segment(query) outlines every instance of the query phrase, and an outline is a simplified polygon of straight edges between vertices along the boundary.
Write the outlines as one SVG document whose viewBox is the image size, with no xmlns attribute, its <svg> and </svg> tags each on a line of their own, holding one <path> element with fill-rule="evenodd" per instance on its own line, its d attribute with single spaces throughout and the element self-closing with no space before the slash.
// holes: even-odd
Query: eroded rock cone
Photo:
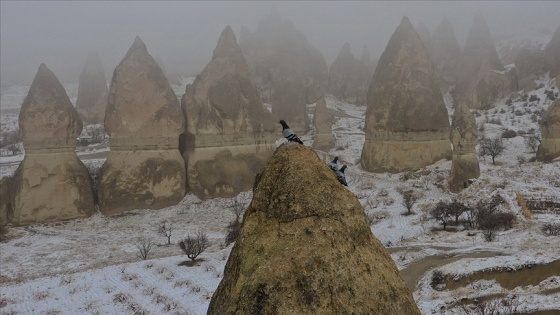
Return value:
<svg viewBox="0 0 560 315">
<path fill-rule="evenodd" d="M 520 48 L 515 54 L 514 60 L 518 81 L 518 87 L 527 93 L 535 89 L 536 85 L 535 81 L 540 75 L 544 74 L 545 65 L 544 64 L 545 52 L 536 48 Z"/>
<path fill-rule="evenodd" d="M 550 161 L 560 156 L 560 101 L 557 101 L 550 106 L 544 116 L 541 123 L 542 138 L 536 156 L 538 161 Z"/>
<path fill-rule="evenodd" d="M 451 128 L 450 138 L 453 145 L 453 152 L 451 172 L 451 176 L 449 182 L 451 192 L 458 192 L 462 189 L 467 188 L 469 184 L 469 180 L 480 177 L 480 170 L 476 148 L 477 143 L 478 145 L 477 126 L 474 116 L 470 111 L 466 103 L 462 103 L 456 109 L 454 113 Z"/>
<path fill-rule="evenodd" d="M 242 29 L 239 41 L 239 45 L 251 70 L 257 85 L 260 89 L 263 101 L 272 105 L 276 118 L 285 120 L 290 122 L 290 127 L 297 133 L 303 135 L 309 130 L 309 121 L 306 115 L 299 115 L 301 111 L 305 112 L 305 105 L 314 102 L 327 91 L 328 67 L 321 52 L 309 42 L 303 33 L 296 29 L 290 20 L 282 20 L 278 14 L 273 12 L 262 19 L 259 23 L 256 32 L 250 32 L 247 28 Z M 282 96 L 287 93 L 289 97 Z"/>
<path fill-rule="evenodd" d="M 328 151 L 333 148 L 335 144 L 333 135 L 332 130 L 332 116 L 329 112 L 324 97 L 321 97 L 317 102 L 315 108 L 313 119 L 313 123 L 315 127 L 315 137 L 312 146 L 317 149 L 325 151 Z"/>
<path fill-rule="evenodd" d="M 560 25 L 556 30 L 551 40 L 545 48 L 545 59 L 546 65 L 545 67 L 546 71 L 550 71 L 550 77 L 552 78 L 557 77 L 560 73 Z"/>
<path fill-rule="evenodd" d="M 361 105 L 366 105 L 367 90 L 363 89 L 364 81 L 368 81 L 368 69 L 363 67 L 359 59 L 354 58 L 349 44 L 345 43 L 343 47 L 331 65 L 329 72 L 329 93 L 341 100 L 352 104 Z"/>
<path fill-rule="evenodd" d="M 380 58 L 373 77 L 368 96 L 368 107 L 366 111 L 365 140 L 361 157 L 361 164 L 365 170 L 377 172 L 399 172 L 423 167 L 444 158 L 451 158 L 451 146 L 449 140 L 449 120 L 433 67 L 421 40 L 408 19 L 404 17 L 400 25 L 396 30 Z"/>
<path fill-rule="evenodd" d="M 76 102 L 76 109 L 83 122 L 95 124 L 102 124 L 104 120 L 105 110 L 107 104 L 108 92 L 104 69 L 97 53 L 91 53 L 88 58 L 84 67 L 80 75 L 79 82 L 78 94 Z"/>
<path fill-rule="evenodd" d="M 431 43 L 431 60 L 433 64 L 441 86 L 446 90 L 448 86 L 455 84 L 454 69 L 459 59 L 461 52 L 461 48 L 456 38 L 453 27 L 449 21 L 445 17 L 435 30 L 432 36 Z"/>
<path fill-rule="evenodd" d="M 431 41 L 432 36 L 431 33 L 426 25 L 423 21 L 419 21 L 416 26 L 415 29 L 421 39 L 423 44 L 429 55 L 431 55 L 432 43 L 432 39 Z"/>
<path fill-rule="evenodd" d="M 185 130 L 184 117 L 177 98 L 161 69 L 149 53 L 141 39 L 137 37 L 124 58 L 114 70 L 105 117 L 105 129 L 110 138 L 111 151 L 102 169 L 99 179 L 99 202 L 101 211 L 105 214 L 110 215 L 134 209 L 159 209 L 177 204 L 185 195 L 186 173 L 183 159 L 179 150 L 179 136 Z"/>
<path fill-rule="evenodd" d="M 478 13 L 475 16 L 473 26 L 468 35 L 465 46 L 454 72 L 457 84 L 453 92 L 454 99 L 456 104 L 466 102 L 470 108 L 480 109 L 487 108 L 492 105 L 497 98 L 504 97 L 517 90 L 517 78 L 515 69 L 506 71 L 499 58 L 494 43 L 486 22 L 482 14 Z"/>
<path fill-rule="evenodd" d="M 86 168 L 78 158 L 75 152 L 76 138 L 81 132 L 83 125 L 64 88 L 57 78 L 45 65 L 41 64 L 31 86 L 27 96 L 24 101 L 19 116 L 19 127 L 26 154 L 15 173 L 13 181 L 13 212 L 12 223 L 17 225 L 30 224 L 48 221 L 72 219 L 89 216 L 95 212 L 92 188 L 91 178 Z"/>
<path fill-rule="evenodd" d="M 251 314 L 420 314 L 411 293 L 400 276 L 395 264 L 381 243 L 372 234 L 363 210 L 356 196 L 340 185 L 334 174 L 311 148 L 298 145 L 284 144 L 277 148 L 272 157 L 257 177 L 253 191 L 253 199 L 245 213 L 240 233 L 226 264 L 223 278 L 213 296 L 208 309 L 208 315 Z"/>
<path fill-rule="evenodd" d="M 218 197 L 232 197 L 243 191 L 249 190 L 253 185 L 255 175 L 263 166 L 274 150 L 277 135 L 276 130 L 277 124 L 270 113 L 263 105 L 257 88 L 230 26 L 224 29 L 219 39 L 211 61 L 196 78 L 192 85 L 187 86 L 186 91 L 182 99 L 182 107 L 187 123 L 186 149 L 183 153 L 187 167 L 189 189 L 202 199 Z"/>
</svg>

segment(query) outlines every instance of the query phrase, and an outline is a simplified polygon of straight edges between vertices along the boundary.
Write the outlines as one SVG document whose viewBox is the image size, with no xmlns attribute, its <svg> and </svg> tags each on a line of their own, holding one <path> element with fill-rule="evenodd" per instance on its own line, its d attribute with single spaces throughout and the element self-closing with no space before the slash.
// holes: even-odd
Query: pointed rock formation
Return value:
<svg viewBox="0 0 560 315">
<path fill-rule="evenodd" d="M 213 54 L 213 58 L 192 84 L 187 86 L 181 103 L 187 124 L 187 135 L 183 154 L 187 167 L 189 189 L 202 199 L 220 197 L 231 197 L 252 187 L 256 173 L 260 170 L 275 148 L 277 123 L 261 101 L 258 90 L 231 27 L 227 26 L 222 33 Z"/>
<path fill-rule="evenodd" d="M 104 119 L 106 105 L 107 105 L 108 92 L 106 79 L 104 69 L 97 53 L 90 53 L 83 69 L 80 75 L 78 93 L 76 104 L 76 109 L 83 122 L 93 124 L 102 124 Z"/>
<path fill-rule="evenodd" d="M 446 91 L 448 86 L 455 84 L 454 70 L 461 54 L 461 48 L 455 36 L 454 29 L 450 22 L 445 18 L 444 18 L 432 35 L 431 44 L 431 60 L 434 66 L 442 90 Z"/>
<path fill-rule="evenodd" d="M 326 92 L 328 79 L 328 67 L 322 55 L 289 20 L 283 21 L 277 14 L 273 13 L 261 19 L 256 32 L 251 33 L 245 28 L 239 41 L 241 49 L 254 77 L 256 84 L 260 88 L 263 101 L 271 104 L 273 108 L 273 114 L 279 119 L 283 119 L 289 122 L 292 129 L 297 133 L 303 135 L 308 131 L 309 121 L 305 106 L 306 104 L 313 103 Z"/>
<path fill-rule="evenodd" d="M 362 67 L 361 61 L 353 57 L 349 43 L 345 43 L 342 49 L 332 64 L 329 70 L 329 81 L 328 83 L 329 93 L 341 100 L 352 104 L 361 105 L 365 105 L 367 95 L 367 91 L 364 87 L 364 82 L 367 81 L 368 69 Z"/>
<path fill-rule="evenodd" d="M 338 182 L 335 175 L 311 148 L 298 145 L 281 144 L 264 168 L 258 175 L 253 190 L 253 199 L 245 213 L 240 233 L 227 261 L 222 279 L 210 302 L 208 314 L 378 314 L 420 314 L 410 291 L 406 286 L 388 252 L 372 233 L 358 199 Z"/>
<path fill-rule="evenodd" d="M 478 144 L 477 127 L 474 116 L 470 111 L 464 102 L 456 108 L 453 116 L 451 128 L 450 139 L 453 145 L 453 152 L 451 172 L 451 176 L 449 182 L 451 192 L 458 192 L 462 189 L 468 187 L 470 179 L 474 179 L 480 177 L 480 169 L 477 155 L 476 146 Z"/>
<path fill-rule="evenodd" d="M 321 97 L 317 102 L 315 108 L 313 119 L 313 124 L 315 127 L 315 137 L 313 143 L 313 148 L 324 151 L 328 151 L 333 148 L 335 144 L 334 139 L 332 132 L 332 116 L 329 112 L 324 97 Z"/>
<path fill-rule="evenodd" d="M 431 55 L 432 43 L 432 39 L 431 41 L 432 36 L 431 33 L 426 25 L 423 21 L 419 21 L 416 26 L 416 30 L 418 34 L 421 39 L 423 44 L 429 55 Z"/>
<path fill-rule="evenodd" d="M 30 224 L 48 221 L 73 219 L 92 215 L 95 211 L 91 178 L 86 168 L 76 155 L 75 150 L 77 136 L 81 133 L 83 125 L 64 88 L 57 78 L 45 65 L 41 64 L 21 108 L 19 116 L 19 127 L 26 154 L 23 160 L 14 174 L 13 211 L 12 223 L 16 225 Z"/>
<path fill-rule="evenodd" d="M 540 75 L 544 74 L 544 62 L 545 56 L 544 51 L 533 48 L 522 48 L 514 53 L 514 61 L 519 89 L 523 89 L 526 93 L 535 89 L 536 85 L 535 81 Z"/>
<path fill-rule="evenodd" d="M 450 129 L 448 115 L 433 67 L 421 40 L 407 17 L 404 17 L 389 42 L 380 59 L 374 74 L 368 96 L 368 106 L 366 111 L 365 140 L 361 157 L 361 165 L 366 170 L 376 172 L 398 172 L 421 168 L 442 159 L 451 157 L 451 146 L 449 140 Z"/>
<path fill-rule="evenodd" d="M 556 30 L 551 40 L 545 48 L 545 66 L 546 71 L 550 71 L 550 77 L 552 78 L 556 77 L 560 75 L 560 25 Z"/>
<path fill-rule="evenodd" d="M 186 175 L 184 162 L 179 150 L 179 135 L 184 132 L 185 122 L 178 100 L 161 69 L 149 53 L 141 39 L 137 37 L 123 59 L 114 71 L 105 116 L 105 129 L 110 138 L 111 151 L 102 169 L 99 179 L 99 202 L 101 211 L 107 215 L 115 214 L 134 209 L 143 208 L 158 209 L 177 204 L 185 195 Z"/>
<path fill-rule="evenodd" d="M 455 76 L 457 81 L 457 85 L 453 92 L 455 104 L 466 102 L 469 107 L 477 109 L 486 108 L 492 105 L 497 98 L 504 97 L 512 92 L 517 90 L 517 79 L 515 70 L 506 71 L 499 58 L 491 35 L 484 17 L 478 12 L 474 19 L 474 23 L 468 35 L 464 49 L 455 70 Z"/>
<path fill-rule="evenodd" d="M 360 59 L 361 66 L 363 70 L 362 74 L 363 74 L 364 78 L 362 80 L 362 84 L 360 87 L 360 91 L 363 91 L 364 95 L 364 104 L 367 105 L 367 96 L 373 75 L 373 74 L 377 66 L 378 59 L 371 59 L 369 51 L 366 45 L 365 47 L 364 45 Z"/>
<path fill-rule="evenodd" d="M 558 100 L 550 106 L 542 119 L 541 126 L 542 138 L 536 156 L 538 161 L 550 161 L 560 156 L 560 100 Z"/>
</svg>

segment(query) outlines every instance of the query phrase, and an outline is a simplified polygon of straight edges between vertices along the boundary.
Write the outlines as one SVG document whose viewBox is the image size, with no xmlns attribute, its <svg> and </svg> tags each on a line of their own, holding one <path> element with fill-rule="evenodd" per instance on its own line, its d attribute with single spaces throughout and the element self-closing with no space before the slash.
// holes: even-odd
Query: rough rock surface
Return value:
<svg viewBox="0 0 560 315">
<path fill-rule="evenodd" d="M 556 30 L 551 40 L 545 48 L 545 54 L 546 70 L 550 72 L 550 77 L 552 78 L 556 77 L 560 75 L 560 25 Z"/>
<path fill-rule="evenodd" d="M 201 198 L 231 197 L 252 187 L 256 173 L 261 169 L 274 150 L 278 125 L 260 99 L 259 91 L 237 42 L 234 32 L 228 25 L 222 33 L 213 54 L 213 58 L 191 85 L 187 86 L 181 104 L 187 123 L 187 134 L 184 155 L 187 171 L 189 189 Z"/>
<path fill-rule="evenodd" d="M 550 106 L 544 116 L 541 125 L 542 138 L 536 156 L 538 161 L 549 161 L 560 156 L 560 101 L 558 100 Z"/>
<path fill-rule="evenodd" d="M 245 28 L 241 32 L 239 43 L 245 58 L 254 76 L 255 81 L 260 90 L 263 101 L 271 104 L 276 118 L 286 120 L 296 133 L 303 134 L 308 131 L 309 123 L 306 115 L 299 115 L 301 111 L 305 112 L 305 104 L 313 103 L 326 92 L 328 79 L 328 67 L 322 55 L 289 20 L 282 20 L 278 14 L 273 13 L 263 17 L 258 26 L 256 32 L 251 32 Z M 285 97 L 280 94 L 288 93 L 291 97 Z M 292 99 L 297 95 L 298 99 Z"/>
<path fill-rule="evenodd" d="M 329 71 L 329 78 L 328 87 L 329 93 L 342 100 L 352 104 L 361 105 L 366 105 L 367 91 L 365 87 L 371 75 L 368 68 L 363 68 L 361 61 L 355 58 L 352 53 L 349 43 L 345 43 L 338 55 L 331 65 Z"/>
<path fill-rule="evenodd" d="M 103 66 L 97 53 L 91 53 L 88 58 L 84 67 L 80 75 L 78 93 L 76 104 L 76 109 L 83 122 L 94 124 L 102 124 L 104 120 L 105 110 L 107 104 L 108 92 L 107 83 Z"/>
<path fill-rule="evenodd" d="M 447 87 L 455 84 L 454 70 L 461 54 L 461 48 L 456 38 L 452 24 L 446 19 L 446 18 L 445 17 L 435 30 L 432 36 L 431 43 L 431 59 L 440 83 L 442 90 L 447 90 Z"/>
<path fill-rule="evenodd" d="M 313 119 L 313 124 L 315 128 L 315 137 L 313 143 L 313 148 L 324 151 L 328 151 L 333 148 L 335 144 L 333 135 L 332 130 L 332 121 L 333 117 L 328 110 L 324 97 L 321 97 L 317 102 L 315 108 Z"/>
<path fill-rule="evenodd" d="M 515 68 L 506 71 L 499 58 L 493 40 L 484 17 L 478 12 L 474 19 L 474 23 L 468 35 L 465 46 L 455 70 L 455 75 L 457 84 L 453 92 L 455 104 L 466 102 L 470 108 L 480 109 L 487 108 L 492 105 L 497 98 L 505 97 L 513 91 L 517 91 L 517 80 Z"/>
<path fill-rule="evenodd" d="M 78 158 L 75 152 L 76 138 L 81 132 L 83 125 L 64 88 L 57 78 L 45 65 L 41 64 L 31 86 L 27 96 L 24 101 L 19 116 L 19 127 L 26 154 L 23 160 L 14 174 L 13 183 L 12 205 L 13 215 L 11 222 L 16 225 L 32 224 L 47 221 L 71 219 L 89 216 L 95 212 L 91 178 L 86 168 Z"/>
<path fill-rule="evenodd" d="M 421 168 L 443 158 L 451 158 L 451 145 L 449 141 L 450 129 L 448 115 L 432 64 L 420 38 L 412 26 L 408 18 L 404 17 L 401 23 L 392 36 L 385 50 L 381 56 L 374 74 L 368 96 L 368 106 L 366 111 L 365 140 L 361 157 L 361 164 L 365 170 L 377 172 L 398 172 Z"/>
<path fill-rule="evenodd" d="M 543 51 L 536 48 L 522 48 L 514 53 L 514 61 L 518 82 L 518 87 L 527 93 L 533 90 L 536 86 L 534 80 L 544 73 L 545 66 L 544 65 L 544 59 L 545 55 Z"/>
<path fill-rule="evenodd" d="M 432 43 L 432 36 L 428 28 L 424 22 L 420 20 L 417 24 L 415 30 L 416 28 L 417 33 L 421 39 L 423 44 L 429 55 L 431 55 Z"/>
<path fill-rule="evenodd" d="M 468 187 L 470 179 L 474 179 L 480 177 L 480 170 L 476 148 L 478 143 L 477 128 L 476 122 L 474 116 L 470 111 L 465 103 L 458 106 L 454 112 L 451 128 L 450 138 L 453 145 L 453 152 L 451 174 L 449 182 L 451 192 L 458 192 L 462 189 Z"/>
<path fill-rule="evenodd" d="M 208 314 L 385 314 L 420 314 L 411 293 L 400 276 L 395 264 L 384 247 L 372 234 L 363 210 L 356 196 L 340 185 L 334 174 L 311 148 L 292 144 L 283 144 L 277 148 L 272 157 L 257 177 L 253 191 L 253 199 L 245 213 L 240 233 L 225 266 L 224 275 L 210 302 Z"/>
<path fill-rule="evenodd" d="M 105 214 L 109 215 L 139 208 L 158 209 L 176 204 L 185 196 L 186 172 L 183 159 L 179 151 L 179 135 L 185 132 L 184 118 L 177 98 L 159 66 L 148 52 L 145 45 L 137 36 L 134 42 L 123 59 L 114 71 L 105 116 L 105 129 L 110 138 L 111 151 L 101 171 L 99 179 L 99 202 L 101 211 Z"/>
</svg>

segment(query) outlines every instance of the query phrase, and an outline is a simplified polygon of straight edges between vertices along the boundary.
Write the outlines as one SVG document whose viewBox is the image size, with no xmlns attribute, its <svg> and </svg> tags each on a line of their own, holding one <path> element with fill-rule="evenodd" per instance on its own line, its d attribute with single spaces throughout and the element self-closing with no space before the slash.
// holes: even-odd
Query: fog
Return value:
<svg viewBox="0 0 560 315">
<path fill-rule="evenodd" d="M 432 33 L 445 16 L 453 24 L 458 41 L 463 44 L 470 28 L 476 11 L 482 12 L 495 39 L 520 34 L 539 32 L 551 36 L 560 23 L 560 1 L 502 1 L 492 2 L 432 1 L 428 2 L 414 1 L 375 2 L 361 1 L 298 2 L 246 1 L 194 1 L 190 2 L 168 1 L 122 1 L 0 1 L 0 81 L 2 85 L 31 83 L 39 65 L 44 62 L 63 82 L 76 82 L 90 52 L 97 51 L 104 65 L 106 74 L 109 79 L 114 69 L 123 57 L 137 35 L 143 39 L 151 55 L 162 61 L 167 71 L 187 76 L 193 76 L 203 69 L 211 57 L 221 31 L 229 24 L 238 37 L 242 25 L 255 32 L 259 21 L 273 10 L 277 11 L 282 19 L 289 19 L 323 55 L 328 65 L 332 62 L 345 42 L 350 43 L 354 56 L 359 57 L 364 46 L 368 47 L 372 57 L 378 57 L 383 51 L 390 37 L 404 15 L 408 16 L 415 26 L 422 20 Z"/>
</svg>

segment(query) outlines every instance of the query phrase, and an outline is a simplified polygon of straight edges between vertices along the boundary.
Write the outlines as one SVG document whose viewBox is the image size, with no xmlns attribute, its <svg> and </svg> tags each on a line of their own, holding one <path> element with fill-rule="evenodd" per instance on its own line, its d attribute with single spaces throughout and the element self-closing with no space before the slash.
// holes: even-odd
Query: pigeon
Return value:
<svg viewBox="0 0 560 315">
<path fill-rule="evenodd" d="M 283 119 L 278 122 L 282 125 L 283 129 L 282 133 L 285 138 L 289 141 L 291 142 L 295 142 L 299 143 L 303 145 L 303 143 L 299 138 L 293 131 L 286 123 Z"/>
<path fill-rule="evenodd" d="M 328 164 L 329 168 L 333 171 L 336 172 L 338 170 L 338 166 L 337 161 L 338 163 L 338 157 L 336 157 L 329 163 Z"/>
<path fill-rule="evenodd" d="M 344 172 L 347 167 L 346 165 L 343 165 L 339 170 L 335 171 L 335 174 L 338 180 L 342 185 L 347 186 L 348 186 L 344 173 Z"/>
</svg>

